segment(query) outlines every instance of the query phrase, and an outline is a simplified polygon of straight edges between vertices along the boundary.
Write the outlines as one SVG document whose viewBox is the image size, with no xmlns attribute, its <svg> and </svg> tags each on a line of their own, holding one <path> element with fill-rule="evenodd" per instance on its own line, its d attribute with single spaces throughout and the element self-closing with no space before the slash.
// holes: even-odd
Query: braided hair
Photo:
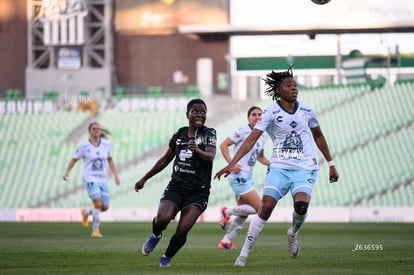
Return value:
<svg viewBox="0 0 414 275">
<path fill-rule="evenodd" d="M 277 89 L 280 84 L 284 79 L 289 78 L 293 78 L 293 74 L 292 69 L 294 65 L 290 65 L 287 71 L 279 72 L 275 72 L 273 71 L 267 74 L 267 78 L 263 79 L 268 86 L 269 87 L 265 90 L 265 94 L 271 97 L 274 101 L 279 99 L 280 95 L 277 93 Z"/>
</svg>

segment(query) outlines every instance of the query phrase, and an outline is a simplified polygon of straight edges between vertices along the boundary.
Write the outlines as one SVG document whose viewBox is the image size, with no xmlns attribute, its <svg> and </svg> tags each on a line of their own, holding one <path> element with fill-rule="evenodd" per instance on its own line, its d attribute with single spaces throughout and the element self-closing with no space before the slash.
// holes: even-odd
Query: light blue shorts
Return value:
<svg viewBox="0 0 414 275">
<path fill-rule="evenodd" d="M 314 183 L 316 182 L 317 176 L 317 170 L 299 170 L 283 169 L 274 167 L 270 167 L 270 169 L 266 177 L 263 191 L 263 195 L 270 196 L 274 198 L 278 201 L 286 195 L 290 190 L 292 197 L 299 192 L 303 192 L 311 196 Z"/>
<path fill-rule="evenodd" d="M 106 182 L 99 183 L 97 182 L 84 182 L 84 186 L 86 189 L 90 198 L 94 200 L 98 198 L 102 198 L 102 205 L 109 205 L 109 198 L 110 198 L 109 194 L 109 190 L 108 183 Z"/>
<path fill-rule="evenodd" d="M 254 183 L 252 179 L 253 178 L 230 177 L 232 178 L 228 178 L 228 181 L 235 194 L 238 200 L 242 195 L 243 195 L 249 192 L 254 189 Z"/>
</svg>

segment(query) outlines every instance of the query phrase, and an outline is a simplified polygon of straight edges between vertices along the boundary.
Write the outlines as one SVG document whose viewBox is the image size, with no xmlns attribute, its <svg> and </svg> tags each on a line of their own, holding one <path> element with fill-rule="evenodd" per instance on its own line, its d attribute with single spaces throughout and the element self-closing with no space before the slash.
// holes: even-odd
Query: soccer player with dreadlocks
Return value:
<svg viewBox="0 0 414 275">
<path fill-rule="evenodd" d="M 296 258 L 299 254 L 298 232 L 305 221 L 313 187 L 316 181 L 318 168 L 317 153 L 312 138 L 329 165 L 329 182 L 336 182 L 339 177 L 327 143 L 314 110 L 311 106 L 297 100 L 298 92 L 297 84 L 292 73 L 292 66 L 285 72 L 270 72 L 264 80 L 268 87 L 265 93 L 272 98 L 275 102 L 266 109 L 249 136 L 245 140 L 229 164 L 214 176 L 219 179 L 223 175 L 228 176 L 236 164 L 251 148 L 265 130 L 270 136 L 273 143 L 273 151 L 270 160 L 270 168 L 265 180 L 261 204 L 258 212 L 251 221 L 241 252 L 234 265 L 239 266 L 245 266 L 249 252 L 266 222 L 270 217 L 277 203 L 281 199 L 290 191 L 293 198 L 293 206 L 292 223 L 287 232 L 289 255 Z"/>
</svg>

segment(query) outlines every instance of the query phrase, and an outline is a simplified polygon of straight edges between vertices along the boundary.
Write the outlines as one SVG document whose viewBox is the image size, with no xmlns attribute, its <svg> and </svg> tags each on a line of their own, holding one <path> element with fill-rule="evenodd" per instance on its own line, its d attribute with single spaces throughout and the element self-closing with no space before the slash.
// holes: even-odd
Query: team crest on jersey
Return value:
<svg viewBox="0 0 414 275">
<path fill-rule="evenodd" d="M 197 136 L 196 139 L 196 144 L 199 145 L 203 143 L 203 141 L 202 136 Z"/>
</svg>

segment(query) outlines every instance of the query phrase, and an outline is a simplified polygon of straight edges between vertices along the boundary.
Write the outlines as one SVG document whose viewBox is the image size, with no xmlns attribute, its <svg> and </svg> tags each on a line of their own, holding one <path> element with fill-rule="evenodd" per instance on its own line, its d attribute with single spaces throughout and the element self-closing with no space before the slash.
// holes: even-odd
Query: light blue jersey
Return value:
<svg viewBox="0 0 414 275">
<path fill-rule="evenodd" d="M 107 159 L 112 157 L 111 149 L 109 141 L 101 137 L 99 146 L 94 145 L 88 140 L 82 142 L 78 147 L 73 157 L 75 159 L 83 159 L 84 163 L 83 176 L 83 182 L 108 182 L 108 177 L 107 164 L 106 166 Z"/>
<path fill-rule="evenodd" d="M 309 129 L 319 126 L 319 122 L 313 108 L 307 104 L 297 101 L 296 103 L 295 110 L 291 113 L 284 109 L 276 102 L 265 109 L 260 120 L 256 123 L 255 128 L 268 133 L 271 138 L 273 145 L 273 151 L 270 160 L 271 164 L 270 166 L 284 169 L 299 170 L 314 170 L 318 169 L 317 154 L 313 139 Z"/>
</svg>

